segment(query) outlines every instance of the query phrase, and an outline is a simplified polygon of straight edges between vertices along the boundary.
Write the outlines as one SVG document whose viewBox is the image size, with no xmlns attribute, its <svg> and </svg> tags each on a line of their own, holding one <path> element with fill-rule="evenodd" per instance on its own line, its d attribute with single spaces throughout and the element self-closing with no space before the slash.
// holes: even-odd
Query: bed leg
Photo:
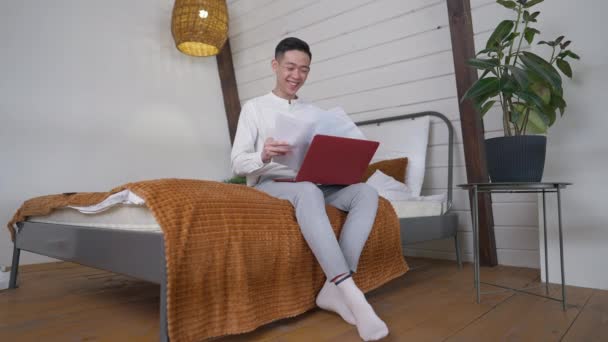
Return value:
<svg viewBox="0 0 608 342">
<path fill-rule="evenodd" d="M 462 269 L 462 264 L 460 246 L 458 236 L 458 232 L 456 232 L 456 234 L 454 237 L 455 246 L 456 256 L 457 261 L 459 269 Z"/>
<path fill-rule="evenodd" d="M 163 243 L 160 248 L 161 248 L 161 257 L 162 263 L 160 291 L 160 334 L 159 338 L 160 342 L 169 342 L 167 315 L 167 280 L 165 255 L 164 242 L 163 238 Z"/>
<path fill-rule="evenodd" d="M 13 289 L 17 288 L 17 279 L 19 263 L 20 255 L 20 249 L 16 247 L 16 242 L 14 242 L 13 255 L 12 261 L 11 272 L 9 282 L 9 288 Z"/>
<path fill-rule="evenodd" d="M 160 303 L 160 336 L 159 340 L 162 342 L 169 342 L 169 339 L 167 326 L 166 303 L 166 281 L 161 284 Z"/>
</svg>

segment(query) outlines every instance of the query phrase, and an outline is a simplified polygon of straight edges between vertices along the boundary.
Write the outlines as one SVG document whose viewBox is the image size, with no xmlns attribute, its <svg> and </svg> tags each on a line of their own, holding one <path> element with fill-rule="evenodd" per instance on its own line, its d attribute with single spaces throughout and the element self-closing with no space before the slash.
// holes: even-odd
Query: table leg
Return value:
<svg viewBox="0 0 608 342">
<path fill-rule="evenodd" d="M 480 265 L 479 254 L 479 237 L 478 214 L 478 193 L 476 185 L 473 189 L 473 206 L 472 204 L 473 212 L 473 226 L 474 248 L 474 263 L 475 271 L 474 269 L 475 277 L 475 283 L 477 303 L 480 304 L 480 270 L 479 263 Z"/>
<path fill-rule="evenodd" d="M 560 258 L 562 289 L 562 306 L 564 311 L 566 311 L 566 299 L 565 278 L 564 267 L 563 244 L 562 222 L 561 203 L 561 194 L 559 186 L 557 188 L 558 212 L 558 222 L 559 234 L 560 254 Z"/>
<path fill-rule="evenodd" d="M 548 296 L 549 292 L 549 280 L 548 257 L 547 234 L 546 208 L 546 201 L 545 190 L 543 190 L 542 195 L 543 217 L 543 223 L 544 229 L 543 227 L 544 235 L 544 247 L 545 269 L 545 277 L 546 293 Z"/>
</svg>

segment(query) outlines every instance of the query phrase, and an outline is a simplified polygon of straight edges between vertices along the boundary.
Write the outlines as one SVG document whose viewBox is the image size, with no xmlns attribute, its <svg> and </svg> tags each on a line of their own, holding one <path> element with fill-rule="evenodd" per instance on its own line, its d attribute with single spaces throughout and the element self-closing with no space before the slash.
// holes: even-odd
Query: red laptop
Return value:
<svg viewBox="0 0 608 342">
<path fill-rule="evenodd" d="M 298 182 L 307 181 L 318 184 L 335 185 L 347 185 L 359 183 L 362 177 L 379 145 L 380 142 L 324 135 L 315 135 L 307 151 L 299 171 L 294 179 L 276 179 L 273 181 L 282 182 Z"/>
</svg>

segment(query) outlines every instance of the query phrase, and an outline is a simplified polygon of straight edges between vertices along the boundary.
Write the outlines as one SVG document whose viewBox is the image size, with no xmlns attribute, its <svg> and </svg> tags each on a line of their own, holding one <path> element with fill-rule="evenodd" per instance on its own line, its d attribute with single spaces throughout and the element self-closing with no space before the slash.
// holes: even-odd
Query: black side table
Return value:
<svg viewBox="0 0 608 342">
<path fill-rule="evenodd" d="M 543 182 L 539 183 L 470 183 L 457 185 L 458 187 L 468 190 L 474 203 L 471 207 L 472 213 L 474 257 L 474 269 L 475 285 L 478 305 L 480 302 L 480 282 L 479 240 L 478 193 L 542 193 L 543 205 L 544 238 L 545 268 L 545 284 L 547 296 L 540 296 L 562 302 L 562 308 L 566 312 L 566 298 L 564 268 L 563 243 L 561 203 L 561 199 L 560 190 L 565 188 L 572 183 L 556 182 Z M 548 267 L 547 232 L 546 207 L 545 193 L 557 193 L 558 215 L 559 243 L 561 275 L 561 282 L 562 296 L 561 300 L 548 296 L 549 292 L 548 285 L 549 278 Z M 527 293 L 526 291 L 484 282 L 486 284 L 501 287 L 512 290 Z"/>
</svg>

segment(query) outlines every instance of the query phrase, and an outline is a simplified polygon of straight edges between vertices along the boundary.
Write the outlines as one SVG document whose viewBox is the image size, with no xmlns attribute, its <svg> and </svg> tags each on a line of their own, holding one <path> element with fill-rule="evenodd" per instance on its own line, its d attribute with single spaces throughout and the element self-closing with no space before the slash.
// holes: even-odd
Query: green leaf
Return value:
<svg viewBox="0 0 608 342">
<path fill-rule="evenodd" d="M 495 70 L 491 69 L 486 69 L 488 70 L 485 70 L 479 78 L 481 79 L 484 78 L 487 74 L 491 72 L 496 75 L 496 74 Z"/>
<path fill-rule="evenodd" d="M 528 120 L 526 129 L 526 133 L 537 134 L 541 134 L 546 133 L 548 126 L 546 122 L 548 122 L 548 117 L 546 121 L 536 111 L 532 110 L 528 110 L 529 107 L 522 103 L 515 102 L 513 105 L 516 114 L 511 116 L 515 117 L 515 119 L 511 121 L 515 123 L 520 127 L 524 126 L 525 115 L 527 111 L 528 115 Z"/>
<path fill-rule="evenodd" d="M 556 62 L 557 67 L 564 73 L 567 77 L 572 78 L 572 70 L 570 64 L 566 61 L 562 59 L 557 59 Z"/>
<path fill-rule="evenodd" d="M 535 5 L 544 1 L 545 0 L 530 0 L 532 1 L 528 1 L 524 6 L 524 8 L 529 8 Z"/>
<path fill-rule="evenodd" d="M 540 41 L 536 44 L 540 45 L 544 44 L 549 45 L 549 43 L 545 41 Z"/>
<path fill-rule="evenodd" d="M 564 112 L 565 109 L 567 105 L 563 98 L 562 97 L 555 94 L 553 94 L 551 98 L 551 106 L 555 107 L 553 108 L 558 108 L 560 112 L 560 116 L 563 116 Z"/>
<path fill-rule="evenodd" d="M 522 123 L 521 120 L 527 108 L 525 105 L 522 105 L 518 103 L 514 103 L 512 107 L 511 115 L 510 118 L 510 122 L 515 123 L 516 123 L 521 126 Z"/>
<path fill-rule="evenodd" d="M 550 110 L 542 113 L 548 118 L 548 122 L 547 124 L 549 127 L 553 125 L 555 123 L 556 119 L 556 115 L 555 110 Z"/>
<path fill-rule="evenodd" d="M 489 100 L 491 101 L 487 101 L 482 107 L 481 105 L 480 112 L 481 116 L 483 117 L 494 104 L 497 101 L 493 100 Z"/>
<path fill-rule="evenodd" d="M 548 127 L 548 119 L 544 116 L 533 110 L 532 109 L 529 113 L 528 121 L 526 129 L 526 133 L 537 134 L 542 134 L 547 133 Z"/>
<path fill-rule="evenodd" d="M 566 47 L 570 45 L 571 41 L 569 40 L 565 42 L 560 44 L 560 47 L 562 50 L 566 48 Z"/>
<path fill-rule="evenodd" d="M 530 52 L 525 51 L 521 53 L 520 59 L 529 70 L 537 74 L 549 83 L 552 87 L 552 88 L 557 90 L 561 88 L 562 83 L 561 78 L 557 71 L 553 67 L 553 66 L 539 56 L 535 54 Z"/>
<path fill-rule="evenodd" d="M 566 54 L 569 56 L 575 59 L 579 60 L 581 58 L 578 55 L 569 50 L 568 51 L 567 49 Z"/>
<path fill-rule="evenodd" d="M 498 51 L 498 49 L 494 47 L 490 48 L 484 49 L 478 52 L 477 55 L 484 54 L 484 53 L 488 55 L 489 56 L 491 52 L 497 53 Z"/>
<path fill-rule="evenodd" d="M 468 59 L 466 63 L 471 66 L 477 69 L 484 70 L 492 69 L 498 66 L 499 64 L 499 60 L 495 58 L 491 59 L 481 59 L 475 58 L 473 59 Z"/>
<path fill-rule="evenodd" d="M 490 77 L 486 78 L 480 79 L 474 83 L 471 87 L 464 95 L 462 100 L 469 98 L 475 99 L 495 93 L 497 93 L 499 89 L 499 82 L 498 78 L 494 77 Z"/>
<path fill-rule="evenodd" d="M 564 36 L 560 36 L 554 41 L 558 44 L 562 43 L 561 42 L 564 38 Z"/>
<path fill-rule="evenodd" d="M 504 38 L 502 42 L 505 43 L 505 42 L 508 43 L 513 40 L 521 34 L 518 32 L 511 32 L 508 36 Z M 505 44 L 505 46 L 508 46 L 508 44 Z"/>
<path fill-rule="evenodd" d="M 520 68 L 513 66 L 507 66 L 508 69 L 511 73 L 522 89 L 526 89 L 528 86 L 530 82 L 528 75 L 528 73 L 524 70 Z"/>
<path fill-rule="evenodd" d="M 539 11 L 535 11 L 537 12 L 533 12 L 530 16 L 530 18 L 532 22 L 536 22 L 536 19 L 540 13 Z"/>
<path fill-rule="evenodd" d="M 539 97 L 540 97 L 543 102 L 545 105 L 550 103 L 551 95 L 551 91 L 549 87 L 542 82 L 535 82 L 530 85 L 530 90 Z"/>
<path fill-rule="evenodd" d="M 526 27 L 525 31 L 524 32 L 524 37 L 528 43 L 529 44 L 531 44 L 534 38 L 534 34 L 539 34 L 541 32 L 536 29 L 531 27 Z"/>
<path fill-rule="evenodd" d="M 509 35 L 514 26 L 513 20 L 503 20 L 496 28 L 488 40 L 486 45 L 486 49 L 498 46 L 503 39 Z"/>
<path fill-rule="evenodd" d="M 523 18 L 525 22 L 537 22 L 536 17 L 541 13 L 537 11 L 531 14 L 526 10 L 525 12 L 524 10 Z"/>
<path fill-rule="evenodd" d="M 525 101 L 525 103 L 529 104 L 532 108 L 536 109 L 540 112 L 544 112 L 545 111 L 547 106 L 546 105 L 541 97 L 532 92 L 526 91 L 523 91 L 515 93 L 521 100 Z"/>
<path fill-rule="evenodd" d="M 497 4 L 498 3 L 505 7 L 509 9 L 513 9 L 513 8 L 517 7 L 517 5 L 514 1 L 506 0 L 497 0 Z"/>
<path fill-rule="evenodd" d="M 569 50 L 564 51 L 560 52 L 557 56 L 558 59 L 563 59 L 566 57 L 570 57 L 578 60 L 580 57 L 576 54 Z"/>
<path fill-rule="evenodd" d="M 504 93 L 506 97 L 510 97 L 511 95 L 517 91 L 521 90 L 518 83 L 515 78 L 511 76 L 504 72 L 503 76 L 500 81 L 500 91 Z"/>
</svg>

